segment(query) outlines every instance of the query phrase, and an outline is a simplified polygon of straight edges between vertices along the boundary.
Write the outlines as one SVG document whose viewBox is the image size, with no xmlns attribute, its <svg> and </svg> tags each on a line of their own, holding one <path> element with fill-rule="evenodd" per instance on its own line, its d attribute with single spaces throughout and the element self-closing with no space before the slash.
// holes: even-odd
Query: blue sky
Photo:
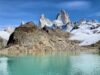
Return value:
<svg viewBox="0 0 100 75">
<path fill-rule="evenodd" d="M 51 19 L 51 20 L 55 19 L 55 18 L 57 14 L 61 9 L 65 9 L 69 14 L 72 21 L 76 21 L 83 18 L 90 19 L 95 19 L 100 20 L 100 0 L 0 0 L 0 25 L 16 25 L 20 24 L 21 20 L 26 21 L 24 22 L 30 21 L 34 21 L 32 22 L 38 23 L 39 19 L 41 14 L 45 14 L 46 17 Z"/>
</svg>

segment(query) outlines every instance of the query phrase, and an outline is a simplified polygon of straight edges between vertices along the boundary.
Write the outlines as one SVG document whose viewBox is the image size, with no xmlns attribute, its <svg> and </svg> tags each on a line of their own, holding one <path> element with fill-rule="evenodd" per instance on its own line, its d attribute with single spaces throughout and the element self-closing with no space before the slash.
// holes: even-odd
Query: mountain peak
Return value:
<svg viewBox="0 0 100 75">
<path fill-rule="evenodd" d="M 25 23 L 22 19 L 21 24 L 22 25 L 26 24 Z"/>
<path fill-rule="evenodd" d="M 67 14 L 65 10 L 61 10 L 60 13 L 59 12 L 56 19 L 59 20 L 61 20 L 63 23 L 64 24 L 70 23 L 70 19 L 68 13 Z"/>
<path fill-rule="evenodd" d="M 43 14 L 39 17 L 41 18 L 45 18 L 45 15 Z"/>
<path fill-rule="evenodd" d="M 48 19 L 43 15 L 45 14 L 42 14 L 39 21 L 41 28 L 46 27 L 44 26 L 49 26 L 49 27 L 53 25 L 53 23 Z"/>
</svg>

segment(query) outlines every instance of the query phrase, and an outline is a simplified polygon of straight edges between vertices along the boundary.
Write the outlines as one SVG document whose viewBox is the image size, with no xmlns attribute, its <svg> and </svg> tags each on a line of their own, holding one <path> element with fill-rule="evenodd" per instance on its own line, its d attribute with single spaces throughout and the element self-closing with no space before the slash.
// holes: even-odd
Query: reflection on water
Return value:
<svg viewBox="0 0 100 75">
<path fill-rule="evenodd" d="M 98 55 L 86 54 L 82 54 L 78 56 L 73 56 L 57 55 L 53 55 L 37 56 L 29 56 L 19 57 L 15 57 L 9 58 L 9 61 L 8 62 L 4 60 L 1 57 L 0 61 L 1 59 L 0 66 L 0 75 L 100 75 L 100 56 Z"/>
<path fill-rule="evenodd" d="M 81 56 L 74 57 L 71 59 L 72 63 L 72 70 L 74 70 L 72 73 L 72 75 L 75 75 L 73 74 L 78 75 L 100 75 L 100 56 L 98 55 L 87 55 L 83 54 L 85 55 L 79 55 Z"/>
<path fill-rule="evenodd" d="M 2 58 L 0 58 L 0 75 L 8 75 L 7 66 L 7 61 L 8 59 L 4 57 Z"/>
</svg>

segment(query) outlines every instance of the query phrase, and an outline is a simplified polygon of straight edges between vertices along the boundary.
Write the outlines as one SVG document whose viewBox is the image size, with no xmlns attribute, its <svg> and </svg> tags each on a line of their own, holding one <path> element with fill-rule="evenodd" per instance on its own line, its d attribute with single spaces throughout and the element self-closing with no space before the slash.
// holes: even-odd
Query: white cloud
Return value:
<svg viewBox="0 0 100 75">
<path fill-rule="evenodd" d="M 91 2 L 87 1 L 69 1 L 71 2 L 66 2 L 65 4 L 65 2 L 60 4 L 60 8 L 61 6 L 67 8 L 65 9 L 76 10 L 79 9 L 77 10 L 89 9 L 91 6 Z"/>
</svg>

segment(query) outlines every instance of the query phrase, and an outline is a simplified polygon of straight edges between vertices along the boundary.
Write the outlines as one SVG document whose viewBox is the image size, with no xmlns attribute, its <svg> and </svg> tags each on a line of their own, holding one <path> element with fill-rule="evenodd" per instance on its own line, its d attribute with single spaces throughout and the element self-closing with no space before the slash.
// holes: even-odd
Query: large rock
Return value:
<svg viewBox="0 0 100 75">
<path fill-rule="evenodd" d="M 31 22 L 29 22 L 25 24 L 20 26 L 21 27 L 17 27 L 15 30 L 11 35 L 7 44 L 8 45 L 18 44 L 25 45 L 30 45 L 31 42 L 32 44 L 32 36 L 33 38 L 34 34 L 37 34 L 35 32 L 37 31 L 37 27 Z"/>
<path fill-rule="evenodd" d="M 16 28 L 15 30 L 11 35 L 7 45 L 9 46 L 16 45 L 24 46 L 24 47 L 34 50 L 41 50 L 39 51 L 44 50 L 44 51 L 51 50 L 61 50 L 59 51 L 64 50 L 68 50 L 73 49 L 74 51 L 77 47 L 78 50 L 79 46 L 77 46 L 77 44 L 68 40 L 69 36 L 69 33 L 64 32 L 59 29 L 54 30 L 47 27 L 46 26 L 41 29 L 39 29 L 31 22 L 29 22 Z"/>
</svg>

